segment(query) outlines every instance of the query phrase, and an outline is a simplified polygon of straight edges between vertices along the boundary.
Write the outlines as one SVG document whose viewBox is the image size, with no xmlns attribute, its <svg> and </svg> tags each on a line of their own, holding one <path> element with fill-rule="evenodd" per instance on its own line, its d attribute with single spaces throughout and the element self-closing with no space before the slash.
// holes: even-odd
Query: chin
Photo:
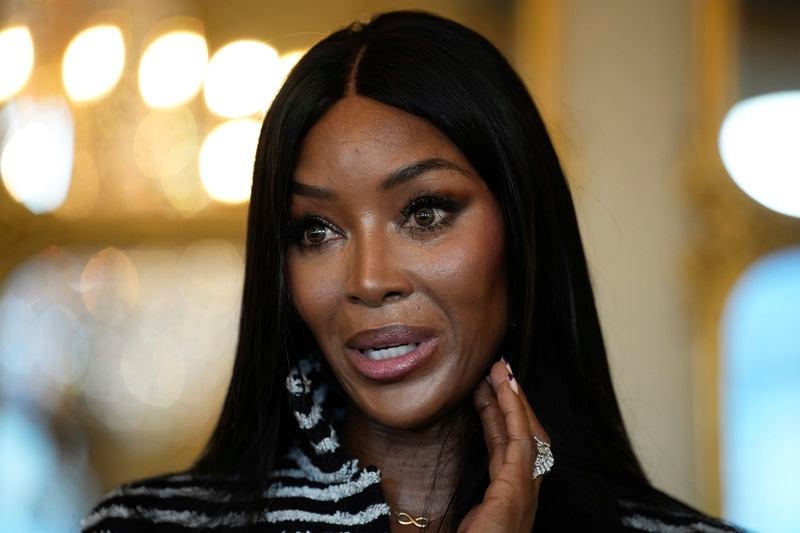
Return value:
<svg viewBox="0 0 800 533">
<path fill-rule="evenodd" d="M 365 397 L 355 404 L 370 421 L 389 429 L 407 431 L 421 430 L 431 427 L 448 415 L 455 412 L 458 402 L 456 398 L 450 399 L 435 395 L 420 394 L 412 388 L 401 387 L 392 391 L 390 387 L 378 393 L 381 397 L 375 394 Z M 427 391 L 433 390 L 426 386 Z"/>
</svg>

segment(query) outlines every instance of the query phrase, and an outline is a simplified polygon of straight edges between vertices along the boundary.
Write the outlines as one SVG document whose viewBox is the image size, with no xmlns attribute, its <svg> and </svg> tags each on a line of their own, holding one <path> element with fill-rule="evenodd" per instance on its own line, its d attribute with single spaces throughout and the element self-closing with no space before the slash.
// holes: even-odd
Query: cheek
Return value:
<svg viewBox="0 0 800 533">
<path fill-rule="evenodd" d="M 504 258 L 504 239 L 501 221 L 490 213 L 472 217 L 470 224 L 462 226 L 458 234 L 441 246 L 433 248 L 426 278 L 431 287 L 431 291 L 441 302 L 443 308 L 460 322 L 470 322 L 490 320 L 496 317 L 502 321 L 505 314 L 497 315 L 504 309 L 506 296 Z"/>
<path fill-rule="evenodd" d="M 287 270 L 288 284 L 293 302 L 301 317 L 315 333 L 324 322 L 326 318 L 333 315 L 332 311 L 337 304 L 335 300 L 340 281 L 336 278 L 337 270 L 325 264 L 324 258 L 319 257 L 312 259 L 300 257 L 298 251 L 290 251 L 287 255 Z"/>
</svg>

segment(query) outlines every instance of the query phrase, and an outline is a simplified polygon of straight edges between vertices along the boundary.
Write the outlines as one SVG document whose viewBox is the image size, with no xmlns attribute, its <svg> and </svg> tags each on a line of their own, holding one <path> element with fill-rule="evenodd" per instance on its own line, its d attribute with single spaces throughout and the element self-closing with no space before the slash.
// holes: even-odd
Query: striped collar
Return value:
<svg viewBox="0 0 800 533">
<path fill-rule="evenodd" d="M 290 449 L 281 462 L 283 466 L 273 471 L 267 493 L 273 503 L 287 497 L 300 498 L 311 506 L 320 501 L 342 502 L 333 516 L 317 516 L 324 523 L 336 523 L 338 516 L 349 516 L 347 525 L 371 531 L 389 531 L 390 509 L 380 488 L 381 473 L 377 466 L 371 465 L 361 468 L 358 459 L 349 456 L 342 448 L 334 423 L 343 420 L 344 412 L 329 399 L 329 387 L 324 381 L 320 362 L 304 357 L 292 367 L 286 379 L 286 387 L 291 400 L 291 408 L 298 428 L 299 438 Z M 269 521 L 278 519 L 292 521 L 302 517 L 290 509 L 282 509 L 276 514 L 268 513 Z"/>
</svg>

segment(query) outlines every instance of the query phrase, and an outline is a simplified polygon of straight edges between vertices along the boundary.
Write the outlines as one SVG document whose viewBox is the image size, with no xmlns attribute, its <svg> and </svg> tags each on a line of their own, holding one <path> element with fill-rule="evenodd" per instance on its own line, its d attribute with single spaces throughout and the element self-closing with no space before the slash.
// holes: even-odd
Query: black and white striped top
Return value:
<svg viewBox="0 0 800 533">
<path fill-rule="evenodd" d="M 256 517 L 246 512 L 253 507 L 241 495 L 239 481 L 233 477 L 201 475 L 196 473 L 177 473 L 150 478 L 125 484 L 107 493 L 81 523 L 81 532 L 194 531 L 212 529 L 216 532 L 245 531 L 317 532 L 322 531 L 389 532 L 390 511 L 380 487 L 381 473 L 376 466 L 361 467 L 356 459 L 349 457 L 341 450 L 334 426 L 329 421 L 335 418 L 326 402 L 326 387 L 317 376 L 319 365 L 304 359 L 287 377 L 286 386 L 294 401 L 295 417 L 302 439 L 294 444 L 276 466 L 267 487 L 260 496 L 264 508 Z M 625 530 L 678 533 L 697 531 L 720 533 L 735 530 L 722 526 L 718 522 L 701 520 L 695 515 L 676 513 L 664 519 L 664 513 L 630 503 L 629 514 L 623 521 Z"/>
<path fill-rule="evenodd" d="M 330 421 L 334 416 L 326 402 L 327 388 L 318 378 L 319 364 L 303 358 L 286 379 L 286 388 L 293 397 L 294 415 L 302 438 L 294 444 L 278 463 L 263 494 L 264 511 L 256 517 L 247 514 L 248 502 L 237 496 L 238 482 L 236 478 L 185 473 L 170 474 L 128 483 L 108 492 L 81 523 L 82 532 L 129 531 L 185 531 L 212 528 L 216 531 L 243 531 L 251 529 L 261 531 L 389 531 L 390 510 L 380 489 L 381 473 L 375 466 L 360 467 L 357 459 L 347 457 L 340 448 L 336 431 Z"/>
</svg>

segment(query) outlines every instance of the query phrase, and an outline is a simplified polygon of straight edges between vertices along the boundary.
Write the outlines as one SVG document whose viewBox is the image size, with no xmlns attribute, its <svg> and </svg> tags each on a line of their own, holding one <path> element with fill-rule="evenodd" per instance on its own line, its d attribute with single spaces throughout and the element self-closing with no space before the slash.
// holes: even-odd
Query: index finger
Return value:
<svg viewBox="0 0 800 533">
<path fill-rule="evenodd" d="M 498 405 L 505 421 L 507 437 L 507 444 L 504 451 L 503 465 L 499 476 L 516 485 L 530 487 L 535 455 L 535 446 L 532 439 L 531 428 L 523 399 L 519 392 L 519 386 L 503 362 L 498 362 L 493 365 L 490 373 L 493 386 L 498 399 Z"/>
</svg>

